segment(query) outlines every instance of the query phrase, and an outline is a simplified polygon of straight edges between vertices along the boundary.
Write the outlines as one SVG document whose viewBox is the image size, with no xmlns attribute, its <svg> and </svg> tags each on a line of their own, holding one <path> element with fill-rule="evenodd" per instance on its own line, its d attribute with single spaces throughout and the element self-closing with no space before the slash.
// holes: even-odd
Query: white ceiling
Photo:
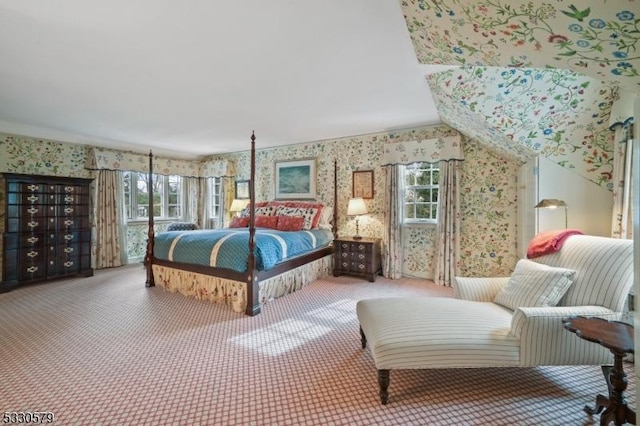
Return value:
<svg viewBox="0 0 640 426">
<path fill-rule="evenodd" d="M 365 134 L 436 123 L 440 121 L 424 75 L 447 67 L 418 64 L 398 0 L 187 0 L 113 0 L 97 2 L 82 0 L 36 1 L 0 0 L 0 131 L 57 140 L 140 151 L 153 148 L 155 153 L 187 158 L 248 149 L 251 131 L 255 129 L 258 148 Z"/>
</svg>

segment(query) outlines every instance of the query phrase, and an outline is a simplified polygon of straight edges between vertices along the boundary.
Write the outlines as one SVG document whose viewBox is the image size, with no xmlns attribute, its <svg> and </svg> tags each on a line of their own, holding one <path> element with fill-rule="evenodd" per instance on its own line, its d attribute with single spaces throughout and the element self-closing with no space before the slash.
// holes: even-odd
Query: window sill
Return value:
<svg viewBox="0 0 640 426">
<path fill-rule="evenodd" d="M 160 218 L 154 218 L 154 224 L 159 224 L 177 222 L 183 221 L 183 219 L 178 218 L 174 218 L 168 219 L 164 218 L 158 219 Z M 148 219 L 144 218 L 146 219 L 140 219 L 128 220 L 126 223 L 129 225 L 133 225 L 148 224 Z"/>
<path fill-rule="evenodd" d="M 437 225 L 437 223 L 431 222 L 411 222 L 409 223 L 404 223 L 403 222 L 402 227 L 407 228 L 435 228 Z"/>
</svg>

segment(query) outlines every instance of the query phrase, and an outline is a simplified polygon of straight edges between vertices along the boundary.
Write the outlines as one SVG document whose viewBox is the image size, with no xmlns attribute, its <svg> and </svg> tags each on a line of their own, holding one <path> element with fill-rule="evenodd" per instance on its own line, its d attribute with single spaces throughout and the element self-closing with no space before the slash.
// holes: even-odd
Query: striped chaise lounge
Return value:
<svg viewBox="0 0 640 426">
<path fill-rule="evenodd" d="M 455 298 L 383 298 L 358 301 L 356 310 L 364 349 L 368 342 L 378 374 L 379 391 L 382 404 L 387 404 L 391 369 L 468 368 L 491 367 L 522 367 L 548 365 L 599 365 L 612 363 L 612 356 L 609 350 L 599 345 L 581 339 L 564 329 L 562 319 L 571 316 L 596 316 L 611 320 L 620 320 L 633 282 L 633 241 L 583 235 L 575 235 L 566 239 L 562 248 L 557 252 L 530 260 L 519 260 L 512 277 L 488 278 L 456 278 L 454 285 Z"/>
</svg>

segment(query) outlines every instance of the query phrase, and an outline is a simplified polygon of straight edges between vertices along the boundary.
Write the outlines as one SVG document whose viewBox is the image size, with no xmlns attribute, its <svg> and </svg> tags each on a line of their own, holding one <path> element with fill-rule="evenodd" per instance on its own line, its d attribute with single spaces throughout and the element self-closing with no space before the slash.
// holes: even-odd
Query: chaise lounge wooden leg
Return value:
<svg viewBox="0 0 640 426">
<path fill-rule="evenodd" d="M 382 405 L 386 405 L 388 401 L 388 388 L 390 381 L 390 370 L 384 369 L 379 369 L 378 372 L 378 381 L 380 388 L 380 397 Z"/>
<path fill-rule="evenodd" d="M 366 341 L 367 343 L 366 337 L 361 327 L 360 326 L 360 330 L 361 340 L 362 348 L 365 349 L 366 347 Z"/>
</svg>

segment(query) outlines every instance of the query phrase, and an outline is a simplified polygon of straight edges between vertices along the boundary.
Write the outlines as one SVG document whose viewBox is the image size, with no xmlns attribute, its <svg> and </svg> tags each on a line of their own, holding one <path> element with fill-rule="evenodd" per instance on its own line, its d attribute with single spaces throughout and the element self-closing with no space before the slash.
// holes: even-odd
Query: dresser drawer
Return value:
<svg viewBox="0 0 640 426">
<path fill-rule="evenodd" d="M 94 274 L 91 265 L 90 179 L 3 173 L 5 224 L 3 239 L 3 264 L 0 291 L 7 291 L 25 282 L 43 281 L 73 274 L 88 276 Z"/>
</svg>

